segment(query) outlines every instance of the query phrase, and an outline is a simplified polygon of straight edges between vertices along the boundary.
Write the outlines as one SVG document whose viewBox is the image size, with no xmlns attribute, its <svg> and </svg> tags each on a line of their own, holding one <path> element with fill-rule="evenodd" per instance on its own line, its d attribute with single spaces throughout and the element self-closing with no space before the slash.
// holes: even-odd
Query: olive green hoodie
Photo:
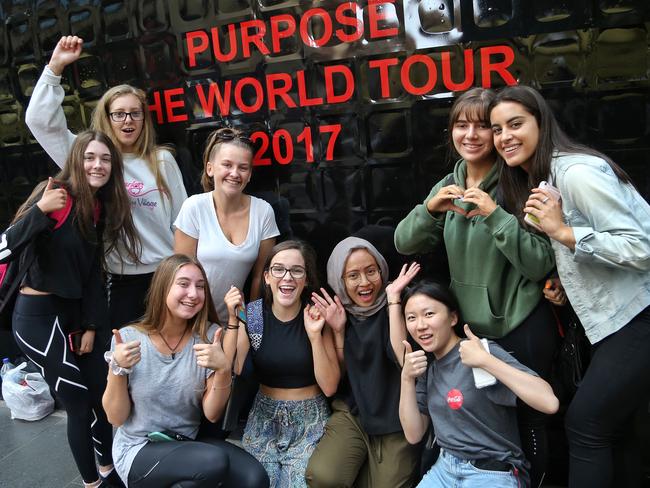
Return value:
<svg viewBox="0 0 650 488">
<path fill-rule="evenodd" d="M 499 206 L 487 217 L 477 216 L 469 219 L 452 211 L 431 215 L 425 205 L 442 187 L 451 184 L 451 174 L 435 185 L 423 203 L 415 207 L 398 225 L 395 234 L 395 246 L 401 254 L 410 254 L 431 252 L 444 240 L 449 261 L 451 281 L 450 287 L 459 302 L 462 320 L 470 325 L 474 333 L 489 338 L 501 338 L 521 324 L 543 297 L 542 291 L 544 280 L 555 267 L 553 251 L 547 237 L 525 230 L 514 216 Z M 496 163 L 478 187 L 496 200 L 498 171 Z M 453 179 L 456 185 L 465 188 L 467 166 L 463 159 L 455 164 Z M 454 204 L 468 211 L 475 206 L 456 200 Z"/>
</svg>

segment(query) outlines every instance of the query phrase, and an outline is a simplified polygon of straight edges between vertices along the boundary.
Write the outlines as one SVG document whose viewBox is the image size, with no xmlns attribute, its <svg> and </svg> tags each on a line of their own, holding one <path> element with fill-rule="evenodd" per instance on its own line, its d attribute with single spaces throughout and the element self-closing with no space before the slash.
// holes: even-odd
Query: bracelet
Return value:
<svg viewBox="0 0 650 488">
<path fill-rule="evenodd" d="M 399 305 L 401 304 L 401 300 L 396 300 L 398 301 L 392 301 L 394 302 L 388 301 L 387 304 L 388 306 L 395 305 Z"/>
<path fill-rule="evenodd" d="M 120 376 L 124 376 L 129 374 L 132 372 L 132 368 L 125 368 L 120 366 L 115 360 L 113 356 L 113 351 L 106 351 L 104 354 L 104 359 L 109 365 L 111 371 L 113 375 Z"/>
<path fill-rule="evenodd" d="M 229 330 L 235 330 L 240 328 L 240 325 L 238 324 L 227 324 L 226 329 Z"/>
</svg>

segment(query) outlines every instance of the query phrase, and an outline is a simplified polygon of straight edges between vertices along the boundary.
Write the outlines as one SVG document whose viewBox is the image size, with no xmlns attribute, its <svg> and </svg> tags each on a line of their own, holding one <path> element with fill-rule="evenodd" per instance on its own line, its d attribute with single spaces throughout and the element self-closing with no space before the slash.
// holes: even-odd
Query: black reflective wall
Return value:
<svg viewBox="0 0 650 488">
<path fill-rule="evenodd" d="M 0 1 L 0 221 L 5 224 L 32 186 L 55 168 L 24 125 L 24 113 L 36 81 L 60 35 L 72 33 L 85 38 L 84 57 L 64 73 L 65 109 L 72 131 L 86 127 L 95 102 L 107 87 L 125 82 L 147 89 L 153 102 L 177 88 L 171 100 L 181 100 L 185 121 L 169 122 L 166 116 L 158 126 L 159 142 L 173 144 L 190 193 L 199 192 L 202 144 L 208 132 L 217 125 L 245 126 L 269 135 L 257 141 L 269 147 L 258 155 L 265 164 L 256 167 L 250 190 L 273 203 L 284 233 L 308 239 L 326 252 L 336 240 L 371 224 L 394 225 L 450 167 L 445 126 L 448 109 L 454 97 L 441 69 L 444 58 L 454 83 L 469 79 L 475 85 L 502 86 L 505 80 L 496 73 L 483 73 L 481 48 L 504 45 L 514 57 L 507 69 L 518 82 L 536 86 L 551 102 L 565 129 L 576 138 L 609 154 L 629 172 L 646 198 L 650 197 L 649 155 L 649 1 L 633 0 L 398 0 L 380 5 L 365 0 L 347 10 L 347 18 L 359 20 L 366 28 L 359 38 L 345 43 L 335 36 L 319 46 L 328 29 L 322 11 L 334 20 L 332 29 L 355 38 L 355 27 L 335 22 L 340 1 L 256 0 L 106 0 Z M 225 115 L 203 111 L 197 92 L 197 84 L 208 94 L 209 82 L 234 85 L 247 77 L 265 81 L 269 75 L 287 74 L 291 86 L 272 110 L 266 102 L 254 111 L 243 111 L 233 104 Z M 271 18 L 294 18 L 296 32 L 276 39 L 278 48 L 267 54 L 252 43 L 244 54 L 241 36 L 247 21 L 261 20 L 266 26 L 265 45 L 272 45 Z M 425 94 L 414 94 L 405 89 L 398 67 L 415 54 L 427 56 L 436 67 L 437 82 Z M 207 32 L 211 47 L 189 57 L 187 32 Z M 233 23 L 238 52 L 229 62 L 216 61 L 211 46 L 215 37 L 224 53 L 233 48 L 229 30 Z M 421 62 L 410 69 L 410 83 L 423 87 L 431 77 Z M 309 97 L 323 102 L 301 107 L 298 79 L 301 75 Z M 239 92 L 242 104 L 255 106 L 256 92 L 250 84 Z M 315 8 L 323 9 L 306 23 L 305 33 L 316 42 L 306 43 L 299 33 L 301 20 Z M 327 69 L 333 66 L 352 74 L 353 87 L 339 74 L 327 79 Z M 338 95 L 353 89 L 345 103 L 328 103 L 328 91 Z M 396 60 L 382 77 L 376 65 L 389 58 Z M 341 126 L 336 139 L 323 128 Z"/>
</svg>

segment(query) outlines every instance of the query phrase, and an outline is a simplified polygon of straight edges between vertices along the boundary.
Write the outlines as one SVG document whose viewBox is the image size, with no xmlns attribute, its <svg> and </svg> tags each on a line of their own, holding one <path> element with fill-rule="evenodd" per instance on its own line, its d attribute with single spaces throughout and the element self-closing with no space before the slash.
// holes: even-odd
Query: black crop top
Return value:
<svg viewBox="0 0 650 488">
<path fill-rule="evenodd" d="M 304 327 L 302 309 L 296 318 L 288 322 L 282 322 L 275 317 L 270 308 L 264 305 L 262 314 L 264 323 L 262 341 L 257 351 L 251 349 L 253 362 L 257 379 L 261 384 L 275 388 L 300 388 L 316 384 L 312 350 L 310 341 Z"/>
<path fill-rule="evenodd" d="M 2 235 L 2 242 L 7 244 L 0 256 L 0 263 L 11 261 L 18 253 L 33 240 L 36 256 L 23 281 L 22 285 L 64 298 L 80 299 L 82 310 L 82 322 L 79 326 L 84 329 L 94 329 L 107 327 L 108 308 L 106 298 L 103 291 L 101 267 L 101 255 L 102 249 L 100 223 L 94 243 L 85 239 L 76 223 L 74 207 L 60 227 L 54 231 L 55 221 L 43 213 L 38 206 L 34 204 L 20 220 L 6 230 Z"/>
</svg>

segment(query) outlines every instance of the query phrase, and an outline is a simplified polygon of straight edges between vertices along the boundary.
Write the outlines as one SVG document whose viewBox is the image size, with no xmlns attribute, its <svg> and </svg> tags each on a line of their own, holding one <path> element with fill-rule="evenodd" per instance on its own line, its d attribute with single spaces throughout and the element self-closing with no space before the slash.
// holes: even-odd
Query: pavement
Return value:
<svg viewBox="0 0 650 488">
<path fill-rule="evenodd" d="M 68 445 L 66 433 L 67 419 L 65 412 L 58 410 L 40 421 L 32 422 L 11 419 L 9 410 L 3 401 L 0 402 L 0 488 L 76 488 L 83 487 L 83 482 L 78 472 Z"/>
<path fill-rule="evenodd" d="M 0 402 L 0 488 L 83 488 L 83 483 L 72 457 L 67 441 L 66 431 L 67 417 L 64 411 L 58 410 L 40 421 L 32 422 L 11 419 L 9 410 L 1 399 Z M 545 484 L 545 488 L 559 488 L 563 485 Z M 650 488 L 650 476 L 647 476 L 645 487 Z M 650 434 L 650 424 L 646 426 Z M 237 440 L 228 439 L 237 444 Z"/>
</svg>

